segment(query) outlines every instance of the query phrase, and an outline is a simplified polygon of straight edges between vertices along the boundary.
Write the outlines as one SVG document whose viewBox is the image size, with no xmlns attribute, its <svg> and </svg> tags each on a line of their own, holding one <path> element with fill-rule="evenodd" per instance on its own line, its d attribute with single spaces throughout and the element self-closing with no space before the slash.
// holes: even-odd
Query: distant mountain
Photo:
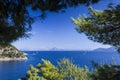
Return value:
<svg viewBox="0 0 120 80">
<path fill-rule="evenodd" d="M 63 49 L 58 48 L 54 47 L 48 50 L 51 51 L 63 51 Z"/>
<path fill-rule="evenodd" d="M 116 52 L 117 50 L 113 47 L 109 47 L 111 48 L 99 48 L 92 51 L 103 52 Z"/>
</svg>

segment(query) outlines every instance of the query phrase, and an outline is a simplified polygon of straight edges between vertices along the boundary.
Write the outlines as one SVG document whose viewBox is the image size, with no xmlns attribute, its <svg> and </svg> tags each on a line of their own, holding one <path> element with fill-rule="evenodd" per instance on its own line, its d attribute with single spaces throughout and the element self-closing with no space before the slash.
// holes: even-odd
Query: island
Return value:
<svg viewBox="0 0 120 80">
<path fill-rule="evenodd" d="M 24 53 L 18 50 L 17 48 L 10 44 L 7 44 L 7 46 L 0 45 L 0 61 L 14 61 L 23 60 L 27 60 L 27 58 L 24 54 Z"/>
</svg>

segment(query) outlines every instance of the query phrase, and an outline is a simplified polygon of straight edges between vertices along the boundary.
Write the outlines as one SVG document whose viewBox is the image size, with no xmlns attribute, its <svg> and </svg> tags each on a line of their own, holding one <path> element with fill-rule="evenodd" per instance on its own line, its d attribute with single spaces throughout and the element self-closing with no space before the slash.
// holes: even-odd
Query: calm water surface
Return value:
<svg viewBox="0 0 120 80">
<path fill-rule="evenodd" d="M 120 64 L 120 55 L 116 53 L 111 52 L 107 53 L 109 52 L 93 52 L 77 51 L 25 51 L 25 53 L 27 53 L 28 60 L 24 61 L 14 61 L 4 62 L 0 62 L 0 80 L 18 80 L 18 78 L 23 77 L 25 77 L 25 72 L 27 71 L 30 64 L 36 65 L 37 64 L 40 62 L 41 62 L 41 58 L 49 60 L 54 64 L 56 65 L 56 62 L 63 58 L 67 58 L 71 59 L 73 63 L 78 65 L 82 67 L 85 65 L 89 67 L 89 68 L 93 67 L 91 65 L 91 61 L 94 61 L 99 63 L 103 63 L 103 62 L 108 64 L 111 63 L 112 63 L 112 58 L 113 58 L 116 64 Z"/>
</svg>

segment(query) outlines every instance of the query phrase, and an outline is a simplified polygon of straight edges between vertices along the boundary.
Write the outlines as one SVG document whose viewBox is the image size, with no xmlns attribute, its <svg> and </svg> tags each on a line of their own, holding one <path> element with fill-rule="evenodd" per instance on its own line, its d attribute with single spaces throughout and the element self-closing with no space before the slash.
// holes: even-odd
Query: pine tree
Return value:
<svg viewBox="0 0 120 80">
<path fill-rule="evenodd" d="M 54 66 L 50 61 L 42 59 L 43 63 L 41 65 L 40 63 L 35 67 L 31 65 L 30 66 L 29 72 L 28 70 L 26 75 L 27 75 L 26 77 L 28 78 L 23 78 L 20 80 L 25 80 L 23 79 L 28 80 L 91 80 L 91 78 L 89 76 L 89 70 L 86 68 L 81 68 L 73 64 L 70 60 L 66 59 L 61 59 L 63 60 L 59 61 L 57 66 Z"/>
<path fill-rule="evenodd" d="M 83 33 L 87 35 L 89 39 L 95 41 L 95 42 L 99 42 L 104 44 L 108 44 L 113 46 L 119 49 L 118 50 L 119 52 L 120 48 L 120 5 L 115 5 L 117 6 L 110 6 L 105 10 L 104 11 L 94 10 L 93 8 L 89 7 L 89 10 L 90 16 L 86 17 L 88 16 L 78 17 L 78 18 L 76 21 L 73 17 L 72 20 L 72 22 L 77 26 L 76 29 L 79 33 Z"/>
<path fill-rule="evenodd" d="M 19 39 L 20 38 L 25 38 L 29 36 L 30 34 L 26 33 L 32 29 L 32 27 L 31 26 L 34 21 L 34 17 L 30 15 L 32 13 L 29 10 L 29 8 L 33 11 L 39 10 L 40 11 L 40 15 L 37 17 L 43 18 L 45 17 L 46 12 L 57 12 L 62 11 L 69 7 L 74 7 L 79 5 L 80 4 L 84 4 L 86 5 L 90 3 L 94 3 L 93 4 L 98 2 L 100 0 L 89 0 L 91 1 L 87 0 L 51 0 L 53 1 L 49 0 L 0 0 L 0 45 L 8 43 L 10 43 Z M 34 16 L 36 17 L 38 16 Z"/>
</svg>

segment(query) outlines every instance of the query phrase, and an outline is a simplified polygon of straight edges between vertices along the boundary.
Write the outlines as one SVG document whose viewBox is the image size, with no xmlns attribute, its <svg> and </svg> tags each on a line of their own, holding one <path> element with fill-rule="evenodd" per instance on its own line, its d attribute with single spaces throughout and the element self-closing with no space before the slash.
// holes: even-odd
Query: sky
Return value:
<svg viewBox="0 0 120 80">
<path fill-rule="evenodd" d="M 109 45 L 104 45 L 100 43 L 96 42 L 94 42 L 90 40 L 83 34 L 79 34 L 75 29 L 76 26 L 71 22 L 71 17 L 76 18 L 85 14 L 88 15 L 88 9 L 85 5 L 81 5 L 75 8 L 68 8 L 65 13 L 47 13 L 45 20 L 40 21 L 42 20 L 37 19 L 35 23 L 33 23 L 32 28 L 33 28 L 31 32 L 27 32 L 33 34 L 29 37 L 31 38 L 24 39 L 20 39 L 12 44 L 20 50 L 49 50 L 54 49 L 71 50 L 93 50 L 97 48 L 107 48 L 111 46 Z M 110 2 L 114 2 L 115 4 L 120 2 L 119 0 L 101 0 L 99 3 L 92 5 L 92 7 L 99 10 L 103 10 L 107 8 L 107 6 Z M 36 12 L 32 14 L 34 15 L 38 15 L 40 13 Z"/>
</svg>

